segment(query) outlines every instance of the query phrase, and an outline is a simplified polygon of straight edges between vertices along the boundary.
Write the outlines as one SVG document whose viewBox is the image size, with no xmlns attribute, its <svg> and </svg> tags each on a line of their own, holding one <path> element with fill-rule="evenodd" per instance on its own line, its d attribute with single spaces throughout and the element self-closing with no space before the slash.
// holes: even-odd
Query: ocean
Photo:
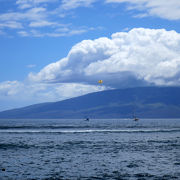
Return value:
<svg viewBox="0 0 180 180">
<path fill-rule="evenodd" d="M 141 119 L 136 122 L 131 119 L 90 119 L 88 122 L 83 119 L 33 119 L 17 120 L 0 120 L 0 180 L 77 180 L 91 180 L 95 179 L 104 180 L 165 180 L 180 179 L 180 119 Z"/>
</svg>

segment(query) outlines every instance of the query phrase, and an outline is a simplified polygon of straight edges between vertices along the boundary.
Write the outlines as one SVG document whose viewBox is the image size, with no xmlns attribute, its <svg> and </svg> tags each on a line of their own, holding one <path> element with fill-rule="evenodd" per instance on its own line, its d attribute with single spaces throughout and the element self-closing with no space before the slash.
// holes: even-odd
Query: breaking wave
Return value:
<svg viewBox="0 0 180 180">
<path fill-rule="evenodd" d="M 165 132 L 180 132 L 180 128 L 168 129 L 83 129 L 75 129 L 71 128 L 53 129 L 34 129 L 23 128 L 19 129 L 18 128 L 13 129 L 10 128 L 6 129 L 0 129 L 0 133 L 51 133 L 49 134 L 54 133 L 58 134 L 65 133 L 151 133 L 158 132 L 156 133 Z"/>
</svg>

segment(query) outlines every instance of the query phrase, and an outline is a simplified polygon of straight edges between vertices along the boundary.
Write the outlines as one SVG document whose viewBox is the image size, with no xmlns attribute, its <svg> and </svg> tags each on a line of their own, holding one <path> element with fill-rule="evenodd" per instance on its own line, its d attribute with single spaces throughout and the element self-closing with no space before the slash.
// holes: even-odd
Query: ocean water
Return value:
<svg viewBox="0 0 180 180">
<path fill-rule="evenodd" d="M 44 119 L 40 120 L 30 120 L 0 120 L 0 180 L 40 180 L 56 179 L 63 180 L 91 180 L 95 179 L 106 180 L 142 180 L 146 179 L 159 180 L 165 180 L 180 179 L 180 119 L 141 119 L 136 122 L 130 119 L 90 119 L 90 121 L 84 121 L 84 119 L 64 119 L 48 120 Z"/>
</svg>

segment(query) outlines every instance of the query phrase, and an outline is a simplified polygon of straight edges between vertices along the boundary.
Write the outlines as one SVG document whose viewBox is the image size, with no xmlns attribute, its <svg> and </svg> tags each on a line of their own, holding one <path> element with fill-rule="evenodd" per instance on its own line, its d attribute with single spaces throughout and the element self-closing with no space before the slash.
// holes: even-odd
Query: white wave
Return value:
<svg viewBox="0 0 180 180">
<path fill-rule="evenodd" d="M 166 129 L 146 129 L 142 128 L 144 129 L 66 129 L 68 130 L 60 129 L 40 129 L 36 130 L 30 129 L 19 129 L 21 130 L 13 129 L 2 129 L 1 128 L 0 133 L 114 133 L 112 132 L 119 133 L 142 133 L 165 132 L 175 132 L 180 131 L 180 128 Z"/>
</svg>

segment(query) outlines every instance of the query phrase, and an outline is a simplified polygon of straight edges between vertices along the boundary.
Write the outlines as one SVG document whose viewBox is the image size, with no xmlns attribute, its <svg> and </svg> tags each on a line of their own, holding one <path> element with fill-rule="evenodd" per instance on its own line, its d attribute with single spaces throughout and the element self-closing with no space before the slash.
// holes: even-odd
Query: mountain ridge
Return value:
<svg viewBox="0 0 180 180">
<path fill-rule="evenodd" d="M 43 118 L 51 119 L 58 118 L 83 118 L 87 117 L 92 118 L 132 118 L 134 111 L 138 117 L 143 118 L 180 118 L 180 87 L 135 87 L 137 88 L 116 89 L 97 92 L 91 93 L 81 96 L 64 100 L 63 101 L 51 102 L 36 104 L 24 107 L 0 112 L 0 119 L 32 118 L 42 119 Z"/>
</svg>

